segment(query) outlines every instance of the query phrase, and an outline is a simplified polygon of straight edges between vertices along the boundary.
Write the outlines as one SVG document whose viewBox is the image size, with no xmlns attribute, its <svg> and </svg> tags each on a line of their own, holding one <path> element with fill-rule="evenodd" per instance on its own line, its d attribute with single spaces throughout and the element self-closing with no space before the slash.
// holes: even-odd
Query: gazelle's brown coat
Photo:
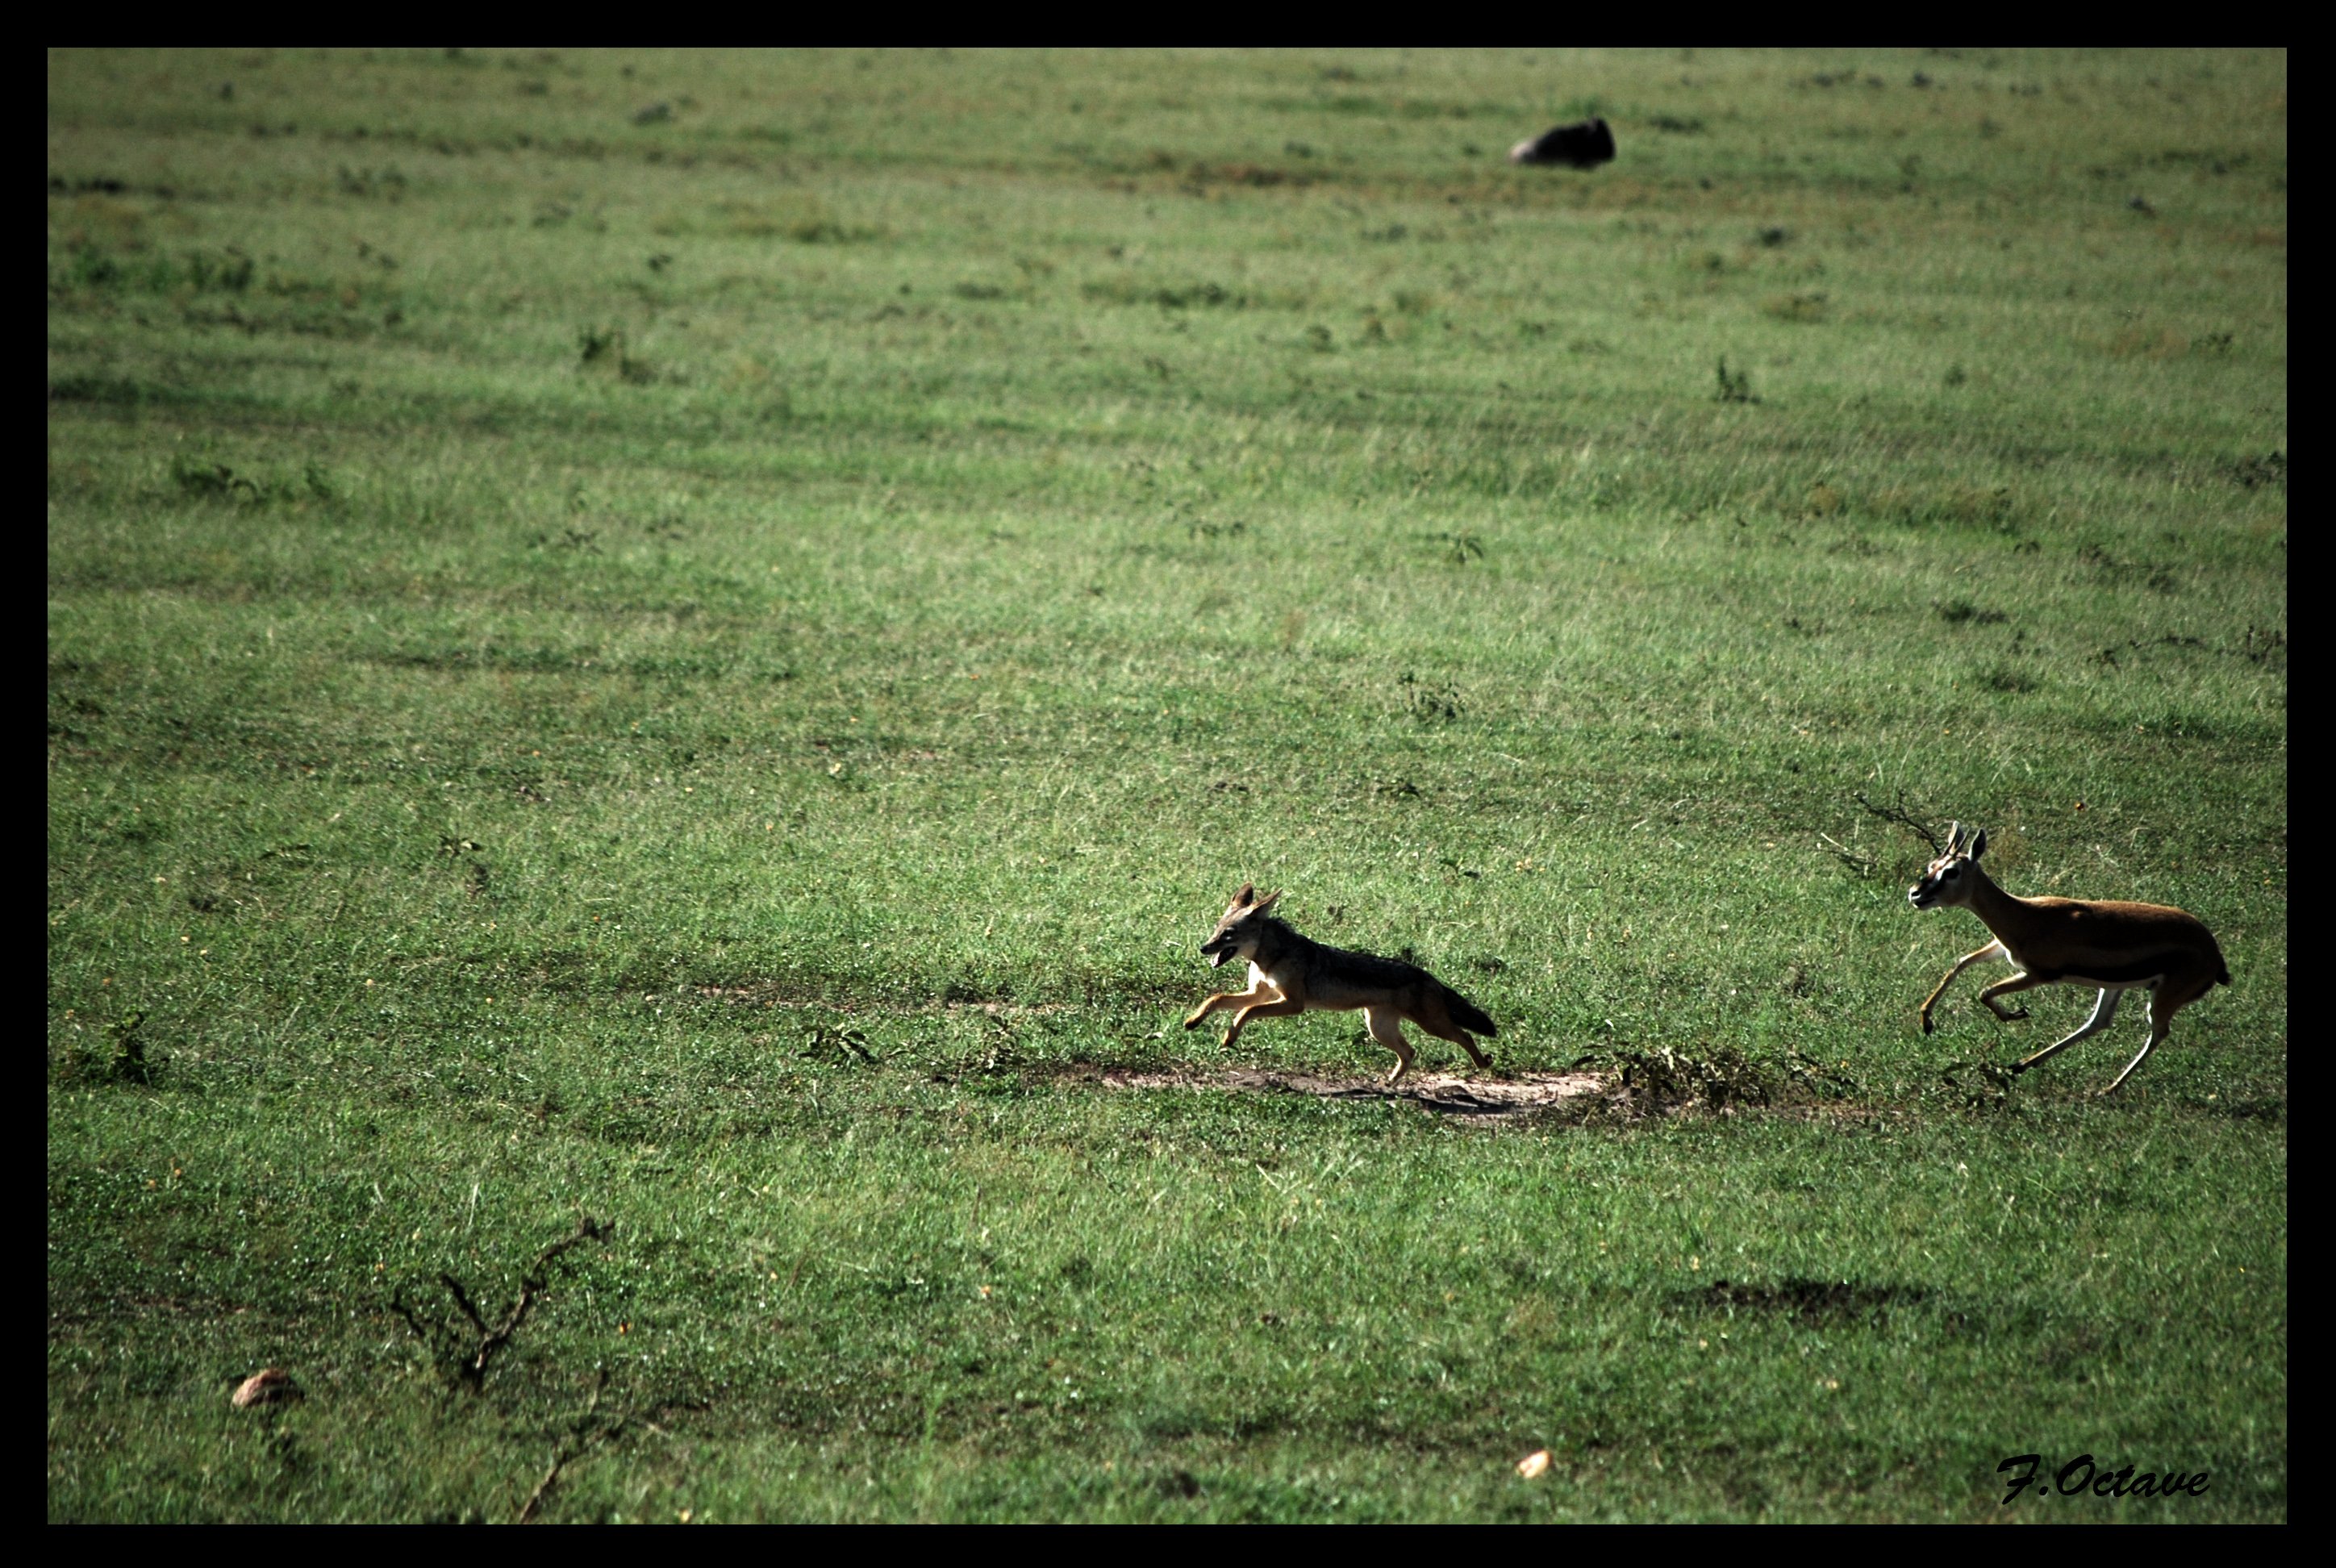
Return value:
<svg viewBox="0 0 2336 1568">
<path fill-rule="evenodd" d="M 2007 1011 L 1996 998 L 2046 984 L 2091 985 L 2100 991 L 2094 1013 L 2079 1029 L 2014 1065 L 2019 1074 L 2110 1025 L 2125 990 L 2149 991 L 2150 1035 L 2138 1055 L 2102 1093 L 2115 1092 L 2169 1032 L 2174 1015 L 2231 978 L 2214 936 L 2198 919 L 2177 908 L 2135 902 L 2018 898 L 2000 890 L 1977 863 L 1988 842 L 1984 829 L 1969 835 L 1952 823 L 1945 853 L 1934 860 L 1907 896 L 1917 909 L 1967 907 L 1989 928 L 1995 940 L 1958 960 L 1922 1005 L 1919 1015 L 1924 1033 L 1932 1032 L 1932 1008 L 1957 975 L 1974 963 L 2002 957 L 2020 972 L 1982 989 L 1979 999 L 2001 1020 L 2028 1018 L 2026 1008 Z"/>
</svg>

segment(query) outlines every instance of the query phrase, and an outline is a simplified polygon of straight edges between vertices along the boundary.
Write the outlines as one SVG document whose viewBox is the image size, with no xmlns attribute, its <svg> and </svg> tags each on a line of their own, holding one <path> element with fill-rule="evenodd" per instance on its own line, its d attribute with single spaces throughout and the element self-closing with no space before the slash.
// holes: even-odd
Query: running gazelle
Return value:
<svg viewBox="0 0 2336 1568">
<path fill-rule="evenodd" d="M 1907 895 L 1916 910 L 1965 906 L 1981 920 L 1996 940 L 1957 961 L 1920 1008 L 1923 1033 L 1932 1032 L 1932 1008 L 1957 975 L 1977 961 L 2004 958 L 2020 971 L 1982 989 L 1979 998 L 2002 1021 L 2027 1018 L 2027 1008 L 2007 1011 L 1997 998 L 2053 983 L 2098 987 L 2101 992 L 2091 1018 L 2075 1032 L 2012 1066 L 2016 1075 L 2109 1026 L 2127 989 L 2149 991 L 2150 1034 L 2140 1052 L 2103 1094 L 2114 1093 L 2167 1035 L 2175 1013 L 2231 979 L 2215 940 L 2202 921 L 2180 909 L 2136 902 L 2017 898 L 1998 888 L 1978 863 L 1988 844 L 1984 829 L 1967 836 L 1959 823 L 1952 824 L 1944 852 L 1932 862 Z"/>
</svg>

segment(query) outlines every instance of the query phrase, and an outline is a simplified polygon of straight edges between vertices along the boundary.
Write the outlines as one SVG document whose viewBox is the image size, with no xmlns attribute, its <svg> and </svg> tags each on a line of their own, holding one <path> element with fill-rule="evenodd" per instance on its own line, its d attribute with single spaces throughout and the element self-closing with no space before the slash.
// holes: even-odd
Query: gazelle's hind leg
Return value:
<svg viewBox="0 0 2336 1568">
<path fill-rule="evenodd" d="M 2105 989 L 2101 990 L 2093 1013 L 2088 1021 L 2074 1032 L 2015 1064 L 2010 1070 L 2015 1074 L 2022 1073 L 2061 1050 L 2108 1027 L 2112 1021 L 2124 994 L 2123 989 Z"/>
<path fill-rule="evenodd" d="M 1364 1010 L 1366 1024 L 1373 1038 L 1397 1055 L 1398 1061 L 1387 1081 L 1390 1086 L 1399 1081 L 1413 1063 L 1414 1052 L 1402 1034 L 1400 1015 L 1389 1008 L 1374 1008 Z"/>
<path fill-rule="evenodd" d="M 2168 1035 L 2174 1017 L 2180 1009 L 2206 993 L 2214 982 L 2212 976 L 2167 980 L 2153 992 L 2149 1004 L 2150 1035 L 2140 1052 L 2102 1093 L 2103 1096 L 2115 1092 Z"/>
<path fill-rule="evenodd" d="M 2115 1092 L 2133 1073 L 2169 1031 L 2165 1023 L 2156 1017 L 2154 1008 L 2150 1035 L 2141 1050 L 2112 1083 L 2099 1093 L 2105 1096 Z"/>
</svg>

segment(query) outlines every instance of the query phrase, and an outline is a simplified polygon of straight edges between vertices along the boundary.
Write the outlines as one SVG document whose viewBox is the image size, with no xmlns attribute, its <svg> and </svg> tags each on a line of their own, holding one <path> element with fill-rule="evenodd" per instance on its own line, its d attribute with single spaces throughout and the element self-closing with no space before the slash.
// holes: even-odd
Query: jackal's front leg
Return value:
<svg viewBox="0 0 2336 1568">
<path fill-rule="evenodd" d="M 1247 1024 L 1255 1018 L 1301 1014 L 1305 1009 L 1304 1002 L 1268 990 L 1267 998 L 1242 1008 L 1236 1016 L 1232 1025 L 1226 1033 L 1222 1043 L 1223 1047 L 1229 1049 L 1234 1046 Z"/>
<path fill-rule="evenodd" d="M 1212 994 L 1183 1020 L 1183 1027 L 1189 1030 L 1195 1028 L 1213 1011 L 1229 1008 L 1238 1009 L 1280 999 L 1280 992 L 1260 981 L 1245 992 Z"/>
</svg>

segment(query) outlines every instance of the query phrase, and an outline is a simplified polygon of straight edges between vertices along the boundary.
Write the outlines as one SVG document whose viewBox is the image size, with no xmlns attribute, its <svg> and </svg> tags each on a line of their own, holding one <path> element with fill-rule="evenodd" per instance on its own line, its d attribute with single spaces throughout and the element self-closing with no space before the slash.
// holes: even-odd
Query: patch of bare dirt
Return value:
<svg viewBox="0 0 2336 1568">
<path fill-rule="evenodd" d="M 1108 1087 L 1125 1089 L 1183 1088 L 1300 1094 L 1326 1099 L 1412 1103 L 1430 1111 L 1459 1116 L 1493 1119 L 1519 1117 L 1602 1096 L 1610 1087 L 1607 1077 L 1589 1073 L 1529 1073 L 1467 1077 L 1416 1072 L 1393 1086 L 1379 1078 L 1337 1077 L 1250 1069 L 1157 1071 L 1105 1068 L 1095 1077 Z"/>
</svg>

